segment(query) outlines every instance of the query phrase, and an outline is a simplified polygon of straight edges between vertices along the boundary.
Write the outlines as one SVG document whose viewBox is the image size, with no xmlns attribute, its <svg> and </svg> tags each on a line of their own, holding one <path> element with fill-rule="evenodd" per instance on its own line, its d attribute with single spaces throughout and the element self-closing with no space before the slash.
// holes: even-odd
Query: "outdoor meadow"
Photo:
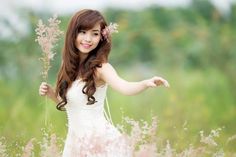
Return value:
<svg viewBox="0 0 236 157">
<path fill-rule="evenodd" d="M 137 81 L 157 75 L 169 80 L 170 88 L 159 87 L 154 89 L 149 89 L 142 93 L 134 96 L 124 96 L 109 87 L 107 92 L 113 122 L 122 126 L 134 138 L 143 140 L 136 141 L 136 157 L 147 156 L 173 157 L 177 156 L 182 157 L 206 157 L 210 156 L 219 157 L 236 157 L 236 28 L 236 4 L 231 6 L 231 13 L 223 14 L 207 1 L 194 1 L 189 8 L 164 8 L 156 6 L 137 11 L 132 11 L 109 8 L 103 11 L 108 22 L 114 22 L 118 24 L 119 33 L 113 35 L 112 44 L 112 50 L 110 54 L 110 62 L 115 68 L 120 76 L 129 81 Z M 48 157 L 61 155 L 67 131 L 67 120 L 66 113 L 57 110 L 54 103 L 44 97 L 39 96 L 38 91 L 39 86 L 42 81 L 42 63 L 39 59 L 42 55 L 42 51 L 37 43 L 35 30 L 39 19 L 46 23 L 54 14 L 23 9 L 16 9 L 18 13 L 28 24 L 28 35 L 23 35 L 14 28 L 18 25 L 10 25 L 6 20 L 1 21 L 15 32 L 11 38 L 0 38 L 0 153 L 1 157 L 21 156 L 25 157 L 32 156 L 41 156 Z M 56 54 L 51 63 L 51 67 L 48 74 L 48 83 L 55 86 L 57 73 L 61 63 L 61 52 L 63 45 L 65 32 L 71 15 L 57 16 L 61 22 L 59 26 L 63 32 L 53 50 Z M 152 137 L 143 137 L 147 123 L 150 128 L 154 127 L 155 132 Z M 142 152 L 144 145 L 153 153 Z M 153 117 L 157 117 L 157 124 L 152 121 Z"/>
</svg>

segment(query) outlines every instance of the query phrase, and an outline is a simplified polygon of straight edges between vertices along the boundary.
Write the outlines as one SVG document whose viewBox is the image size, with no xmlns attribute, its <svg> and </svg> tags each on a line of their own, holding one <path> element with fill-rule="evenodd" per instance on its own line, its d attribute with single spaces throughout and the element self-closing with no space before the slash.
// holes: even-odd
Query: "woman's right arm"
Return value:
<svg viewBox="0 0 236 157">
<path fill-rule="evenodd" d="M 53 89 L 50 85 L 45 82 L 42 82 L 39 88 L 39 95 L 42 96 L 46 96 L 48 97 L 57 104 L 62 101 L 61 100 L 61 99 L 57 97 Z"/>
</svg>

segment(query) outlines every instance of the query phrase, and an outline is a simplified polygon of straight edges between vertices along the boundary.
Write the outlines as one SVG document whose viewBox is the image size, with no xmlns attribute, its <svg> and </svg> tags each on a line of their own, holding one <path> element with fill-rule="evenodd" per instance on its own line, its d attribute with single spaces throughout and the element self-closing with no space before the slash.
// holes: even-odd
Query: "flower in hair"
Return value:
<svg viewBox="0 0 236 157">
<path fill-rule="evenodd" d="M 102 31 L 102 35 L 109 43 L 109 37 L 110 37 L 112 33 L 118 33 L 118 28 L 117 30 L 118 24 L 114 23 L 110 23 L 108 27 L 107 25 Z"/>
</svg>

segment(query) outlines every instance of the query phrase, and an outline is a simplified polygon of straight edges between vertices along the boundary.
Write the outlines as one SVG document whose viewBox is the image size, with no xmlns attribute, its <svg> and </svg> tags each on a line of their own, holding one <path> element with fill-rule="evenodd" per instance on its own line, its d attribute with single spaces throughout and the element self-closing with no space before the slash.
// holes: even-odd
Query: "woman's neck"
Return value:
<svg viewBox="0 0 236 157">
<path fill-rule="evenodd" d="M 88 54 L 80 53 L 79 54 L 80 57 L 81 63 L 87 58 Z"/>
</svg>

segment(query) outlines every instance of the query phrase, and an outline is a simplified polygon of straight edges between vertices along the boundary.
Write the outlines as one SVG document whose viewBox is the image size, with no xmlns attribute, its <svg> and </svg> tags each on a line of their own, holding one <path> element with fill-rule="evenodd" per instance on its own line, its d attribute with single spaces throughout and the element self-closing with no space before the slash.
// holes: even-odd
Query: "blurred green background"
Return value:
<svg viewBox="0 0 236 157">
<path fill-rule="evenodd" d="M 155 6 L 146 8 L 142 10 L 127 10 L 108 8 L 102 11 L 108 22 L 115 22 L 119 24 L 119 33 L 113 35 L 113 48 L 110 55 L 110 62 L 115 68 L 121 77 L 130 81 L 137 81 L 157 75 L 163 77 L 169 81 L 171 88 L 167 89 L 163 87 L 155 89 L 149 89 L 141 94 L 133 96 L 124 96 L 109 88 L 108 97 L 113 120 L 116 124 L 121 122 L 122 116 L 128 116 L 137 120 L 143 119 L 150 122 L 151 116 L 157 116 L 159 120 L 158 128 L 158 137 L 164 140 L 169 139 L 176 149 L 183 149 L 191 143 L 199 142 L 199 131 L 203 130 L 209 133 L 211 129 L 223 128 L 218 140 L 222 148 L 226 151 L 235 151 L 236 140 L 226 143 L 228 138 L 236 134 L 236 26 L 236 4 L 231 5 L 231 11 L 227 14 L 222 14 L 209 1 L 194 1 L 188 8 L 167 8 Z M 29 33 L 23 36 L 15 30 L 13 38 L 0 38 L 0 136 L 4 138 L 12 154 L 19 152 L 20 148 L 25 145 L 28 140 L 33 137 L 40 139 L 42 135 L 42 128 L 50 128 L 50 132 L 55 132 L 60 138 L 65 138 L 67 129 L 66 125 L 67 121 L 65 112 L 59 112 L 51 101 L 45 102 L 45 98 L 38 96 L 38 88 L 42 80 L 40 74 L 43 64 L 37 59 L 41 57 L 41 49 L 35 41 L 36 36 L 34 31 L 40 18 L 45 22 L 52 14 L 45 12 L 36 12 L 24 9 L 16 10 L 29 24 Z M 61 37 L 55 49 L 56 55 L 52 63 L 52 67 L 49 72 L 49 78 L 48 83 L 55 85 L 56 76 L 60 65 L 64 37 Z M 71 15 L 59 16 L 61 21 L 60 28 L 65 32 Z M 48 125 L 45 125 L 45 104 L 47 108 Z M 3 21 L 7 26 L 7 21 Z"/>
</svg>

